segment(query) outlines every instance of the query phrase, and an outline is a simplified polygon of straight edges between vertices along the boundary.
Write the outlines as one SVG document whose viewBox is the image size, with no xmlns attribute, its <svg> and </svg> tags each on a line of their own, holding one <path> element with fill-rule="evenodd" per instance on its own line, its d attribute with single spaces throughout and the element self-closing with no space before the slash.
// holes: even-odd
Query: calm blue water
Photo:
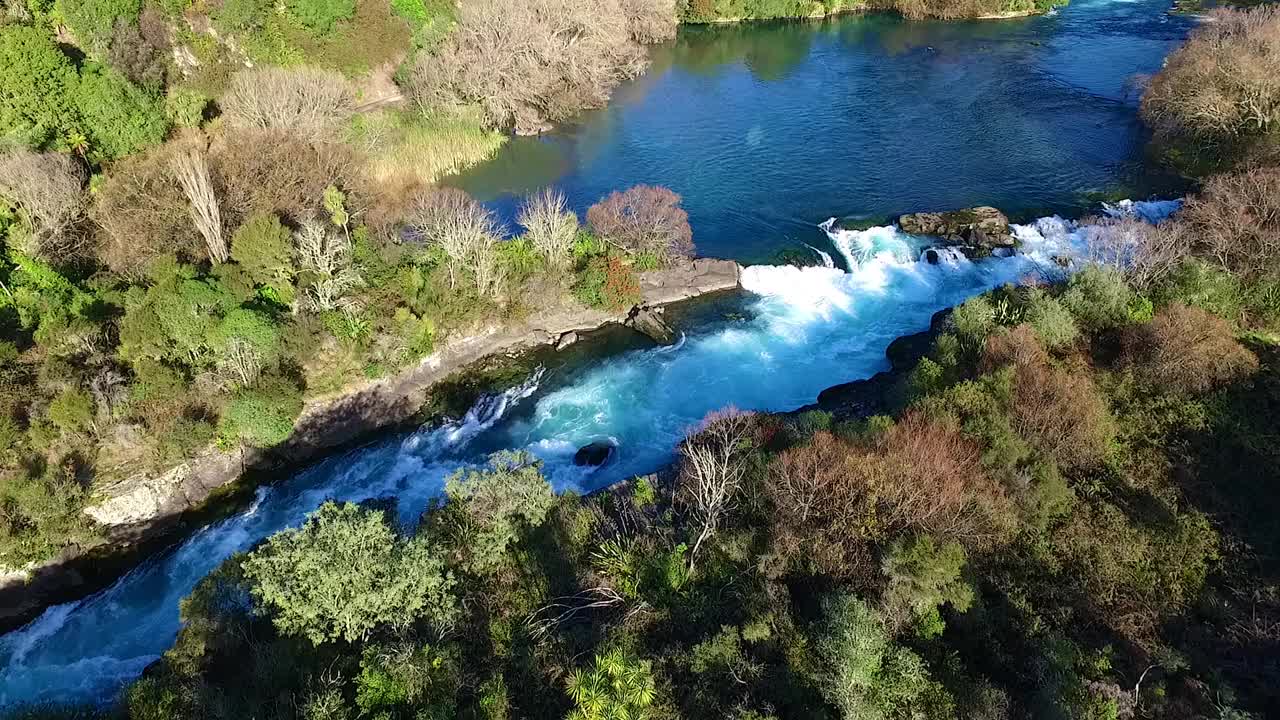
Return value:
<svg viewBox="0 0 1280 720">
<path fill-rule="evenodd" d="M 905 212 L 991 204 L 1017 215 L 1078 214 L 1097 202 L 1096 192 L 1141 198 L 1166 188 L 1142 170 L 1145 134 L 1136 114 L 1142 77 L 1158 71 L 1166 54 L 1182 40 L 1191 21 L 1166 15 L 1167 1 L 1075 0 L 1053 16 L 994 22 L 908 22 L 892 16 L 847 16 L 826 20 L 683 31 L 677 40 L 655 50 L 650 73 L 617 92 L 609 108 L 587 114 L 581 123 L 543 137 L 514 139 L 490 162 L 453 181 L 512 217 L 518 197 L 548 184 L 561 188 L 580 212 L 608 192 L 637 183 L 664 184 L 684 196 L 700 253 L 767 263 L 782 246 L 818 238 L 813 225 L 833 215 L 883 219 Z"/>
<path fill-rule="evenodd" d="M 1058 219 L 1020 227 L 1025 254 L 975 263 L 956 257 L 936 266 L 915 261 L 925 240 L 904 235 L 891 226 L 823 234 L 814 225 L 832 215 L 875 216 L 922 208 L 988 203 L 1011 207 L 1093 211 L 1082 193 L 1137 183 L 1140 133 L 1130 86 L 1135 73 L 1151 71 L 1183 30 L 1178 21 L 1164 21 L 1164 3 L 1112 3 L 1084 0 L 1053 17 L 1005 24 L 917 25 L 881 18 L 691 33 L 658 53 L 653 74 L 621 90 L 619 104 L 552 138 L 516 142 L 488 171 L 511 162 L 528 176 L 505 175 L 509 190 L 555 181 L 581 205 L 611 188 L 642 181 L 667 183 L 685 195 L 702 251 L 750 259 L 808 241 L 850 268 L 758 266 L 746 271 L 742 317 L 707 317 L 689 327 L 679 347 L 631 351 L 541 376 L 477 406 L 469 416 L 449 427 L 397 436 L 329 460 L 261 492 L 253 508 L 201 531 L 92 598 L 52 608 L 31 625 L 0 638 L 0 706 L 35 700 L 106 701 L 170 645 L 178 629 L 178 600 L 228 555 L 300 520 L 324 500 L 397 496 L 403 521 L 412 522 L 452 471 L 496 448 L 525 448 L 541 456 L 557 489 L 592 489 L 664 465 L 681 435 L 709 411 L 731 403 L 745 409 L 788 409 L 811 402 L 823 388 L 885 369 L 884 349 L 894 338 L 926 328 L 933 313 L 989 288 L 1087 251 L 1083 235 Z M 616 462 L 591 474 L 571 465 L 572 452 L 582 444 L 607 437 L 620 444 Z"/>
</svg>

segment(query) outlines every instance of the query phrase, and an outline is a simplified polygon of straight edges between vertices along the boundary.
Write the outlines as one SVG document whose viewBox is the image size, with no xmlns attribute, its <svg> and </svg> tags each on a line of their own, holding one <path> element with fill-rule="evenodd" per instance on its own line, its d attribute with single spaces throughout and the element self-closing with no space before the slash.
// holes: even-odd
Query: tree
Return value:
<svg viewBox="0 0 1280 720">
<path fill-rule="evenodd" d="M 1209 165 L 1228 166 L 1240 161 L 1280 128 L 1280 11 L 1268 6 L 1246 10 L 1224 9 L 1214 11 L 1213 21 L 1199 25 L 1186 43 L 1167 58 L 1163 70 L 1154 78 L 1142 100 L 1142 114 L 1159 138 L 1177 143 Z"/>
<path fill-rule="evenodd" d="M 731 407 L 707 416 L 699 430 L 689 435 L 679 447 L 680 468 L 676 495 L 689 510 L 697 535 L 690 551 L 691 568 L 702 544 L 714 534 L 734 504 L 747 469 L 746 453 L 753 449 L 754 418 Z"/>
<path fill-rule="evenodd" d="M 571 259 L 572 246 L 578 235 L 578 217 L 568 206 L 563 193 L 547 188 L 527 198 L 520 211 L 518 222 L 526 231 L 526 237 L 532 242 L 534 247 L 552 267 L 564 269 Z"/>
<path fill-rule="evenodd" d="M 688 222 L 688 215 L 680 206 L 681 197 L 667 188 L 643 185 L 638 185 L 621 192 L 616 191 L 588 209 L 587 218 L 593 230 L 600 236 L 630 253 L 651 253 L 660 264 L 693 256 L 692 231 Z"/>
<path fill-rule="evenodd" d="M 271 613 L 274 624 L 284 634 L 305 636 L 316 644 L 339 639 L 352 642 L 365 639 L 380 626 L 404 628 L 421 619 L 445 626 L 457 616 L 456 600 L 452 594 L 454 583 L 437 551 L 423 538 L 398 538 L 384 513 L 347 503 L 326 502 L 300 528 L 279 532 L 247 556 L 241 565 L 253 596 Z"/>
<path fill-rule="evenodd" d="M 309 140 L 327 139 L 349 117 L 354 107 L 352 90 L 341 73 L 313 68 L 279 68 L 265 67 L 237 72 L 219 104 L 229 124 L 236 127 L 275 130 L 287 130 Z"/>
<path fill-rule="evenodd" d="M 69 132 L 78 125 L 74 96 L 77 91 L 77 73 L 69 58 L 59 49 L 45 30 L 30 25 L 0 25 L 0 137 L 36 148 L 46 148 L 68 139 Z"/>
<path fill-rule="evenodd" d="M 1216 175 L 1209 178 L 1199 192 L 1188 197 L 1178 217 L 1178 237 L 1186 243 L 1193 255 L 1214 263 L 1248 281 L 1280 279 L 1280 269 L 1275 259 L 1280 251 L 1280 168 L 1259 168 L 1243 171 Z"/>
<path fill-rule="evenodd" d="M 592 667 L 588 669 L 579 668 L 570 675 L 568 681 L 568 692 L 576 707 L 568 716 L 568 720 L 644 720 L 652 715 L 651 709 L 657 696 L 651 662 L 641 660 L 617 647 L 595 656 Z"/>
<path fill-rule="evenodd" d="M 491 456 L 486 468 L 461 470 L 448 478 L 445 491 L 451 503 L 459 503 L 468 526 L 464 546 L 472 567 L 481 573 L 493 571 L 505 561 L 507 551 L 526 529 L 540 526 L 555 501 L 551 487 L 540 472 L 541 463 L 526 452 L 502 452 Z"/>
<path fill-rule="evenodd" d="M 1105 455 L 1116 429 L 1107 404 L 1088 374 L 1053 366 L 1031 327 L 1020 325 L 1011 330 L 991 335 L 984 350 L 984 363 L 989 370 L 1012 367 L 1007 411 L 1014 430 L 1038 450 L 1065 468 L 1082 468 L 1097 464 Z"/>
<path fill-rule="evenodd" d="M 194 262 L 207 257 L 207 248 L 192 231 L 191 204 L 173 175 L 172 154 L 177 148 L 165 145 L 121 160 L 113 164 L 96 196 L 97 200 L 92 212 L 93 218 L 102 229 L 99 256 L 113 271 L 135 279 L 143 276 L 148 265 L 158 258 L 175 255 L 185 261 Z"/>
<path fill-rule="evenodd" d="M 347 297 L 348 293 L 361 285 L 363 281 L 353 261 L 351 244 L 346 235 L 337 233 L 320 221 L 306 221 L 295 237 L 297 262 L 305 295 L 306 307 L 311 310 L 321 312 L 350 307 L 351 299 Z"/>
<path fill-rule="evenodd" d="M 866 602 L 849 595 L 837 595 L 823 600 L 823 620 L 818 626 L 814 647 L 820 659 L 823 692 L 846 720 L 879 720 L 953 717 L 953 702 L 945 689 L 931 677 L 922 659 L 908 649 L 893 643 L 883 622 Z"/>
<path fill-rule="evenodd" d="M 134 85 L 116 70 L 104 66 L 88 65 L 82 71 L 75 95 L 75 103 L 83 123 L 83 129 L 90 141 L 92 153 L 105 160 L 120 158 L 161 142 L 168 132 L 169 125 L 162 103 L 155 97 Z"/>
<path fill-rule="evenodd" d="M 245 386 L 253 384 L 258 378 L 264 367 L 272 365 L 278 360 L 281 353 L 279 332 L 271 319 L 260 313 L 246 308 L 238 308 L 228 312 L 222 320 L 211 332 L 210 343 L 218 358 L 218 363 L 235 384 Z"/>
<path fill-rule="evenodd" d="M 454 188 L 441 188 L 418 193 L 414 198 L 408 215 L 417 238 L 427 245 L 437 247 L 446 254 L 451 287 L 456 287 L 462 269 L 477 260 L 495 262 L 497 257 L 490 257 L 488 251 L 497 241 L 499 229 L 494 215 L 465 192 Z"/>
<path fill-rule="evenodd" d="M 223 235 L 221 214 L 217 195 L 214 190 L 207 160 L 203 138 L 199 138 L 178 149 L 172 156 L 172 170 L 187 197 L 190 207 L 190 216 L 198 231 L 204 239 L 210 262 L 215 265 L 226 262 L 229 256 L 227 245 Z"/>
<path fill-rule="evenodd" d="M 420 54 L 410 80 L 410 92 L 421 107 L 428 112 L 446 112 L 468 105 L 479 105 L 491 127 L 513 128 L 520 133 L 534 133 L 587 108 L 603 106 L 616 83 L 641 73 L 647 64 L 646 53 L 636 39 L 638 35 L 647 40 L 674 37 L 674 12 L 666 13 L 664 22 L 655 18 L 660 12 L 638 11 L 646 5 L 670 8 L 670 0 L 477 0 L 459 5 L 457 25 L 436 51 Z"/>
<path fill-rule="evenodd" d="M 82 165 L 70 156 L 53 153 L 35 153 L 22 148 L 0 153 L 0 197 L 16 206 L 30 233 L 30 247 L 22 248 L 25 253 L 55 261 L 63 259 L 77 248 L 81 239 L 74 226 L 82 219 L 86 206 L 86 198 L 83 189 L 86 174 Z M 10 231 L 9 244 L 14 245 L 14 232 Z"/>
<path fill-rule="evenodd" d="M 240 265 L 255 284 L 274 290 L 284 303 L 290 302 L 292 298 L 292 281 L 294 270 L 292 262 L 293 250 L 292 234 L 274 214 L 265 213 L 252 216 L 233 233 L 230 256 Z"/>
</svg>

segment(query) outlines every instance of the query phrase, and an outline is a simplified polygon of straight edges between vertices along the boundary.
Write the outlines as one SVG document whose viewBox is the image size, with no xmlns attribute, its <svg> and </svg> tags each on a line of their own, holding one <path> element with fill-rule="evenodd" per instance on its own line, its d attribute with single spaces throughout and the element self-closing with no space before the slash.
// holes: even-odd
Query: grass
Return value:
<svg viewBox="0 0 1280 720">
<path fill-rule="evenodd" d="M 428 117 L 401 111 L 383 110 L 360 116 L 353 122 L 350 133 L 352 142 L 369 152 L 369 173 L 379 181 L 433 183 L 444 177 L 491 158 L 507 139 L 501 132 L 484 129 L 476 112 L 454 116 Z"/>
</svg>

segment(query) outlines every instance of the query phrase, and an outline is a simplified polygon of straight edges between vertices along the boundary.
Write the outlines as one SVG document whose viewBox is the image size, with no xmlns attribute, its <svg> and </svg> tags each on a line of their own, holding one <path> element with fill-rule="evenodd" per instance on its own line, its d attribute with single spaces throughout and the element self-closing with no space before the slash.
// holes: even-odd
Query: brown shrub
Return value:
<svg viewBox="0 0 1280 720">
<path fill-rule="evenodd" d="M 1227 270 L 1249 280 L 1280 274 L 1280 263 L 1276 260 L 1280 249 L 1280 168 L 1267 168 L 1217 175 L 1209 178 L 1200 192 L 1188 198 L 1178 218 L 1181 232 L 1195 255 L 1213 260 Z"/>
<path fill-rule="evenodd" d="M 1182 47 L 1169 56 L 1163 69 L 1153 80 L 1142 101 L 1142 114 L 1160 138 L 1191 140 L 1208 156 L 1232 155 L 1247 149 L 1254 139 L 1274 133 L 1280 122 L 1280 10 L 1273 8 L 1256 8 L 1251 10 L 1220 9 L 1214 12 L 1212 22 L 1201 24 Z"/>
<path fill-rule="evenodd" d="M 617 82 L 639 75 L 648 63 L 640 42 L 673 37 L 675 28 L 674 4 L 668 0 L 468 0 L 460 5 L 457 26 L 438 51 L 422 54 L 413 73 L 410 86 L 413 97 L 426 111 L 447 110 L 470 104 L 480 105 L 491 127 L 512 128 L 521 133 L 541 132 L 549 125 L 589 108 L 603 106 Z"/>
<path fill-rule="evenodd" d="M 894 10 L 909 18 L 916 19 L 929 18 L 950 19 L 978 17 L 985 14 L 997 12 L 1001 9 L 1001 3 L 988 0 L 886 0 L 882 4 L 888 9 Z"/>
<path fill-rule="evenodd" d="M 172 147 L 166 144 L 123 159 L 113 165 L 102 188 L 97 194 L 97 201 L 92 214 L 102 231 L 99 253 L 103 262 L 114 271 L 129 276 L 139 276 L 151 260 L 163 254 L 175 253 L 187 260 L 198 260 L 204 256 L 204 244 L 192 225 L 188 201 L 171 170 Z"/>
<path fill-rule="evenodd" d="M 865 533 L 869 531 L 873 518 L 866 496 L 865 479 L 856 473 L 860 451 L 826 431 L 814 433 L 808 444 L 784 451 L 769 464 L 764 490 L 773 504 L 772 531 L 776 551 L 792 564 L 839 577 L 850 577 L 874 569 Z"/>
<path fill-rule="evenodd" d="M 21 148 L 0 153 L 0 197 L 16 205 L 30 229 L 30 241 L 22 251 L 51 260 L 62 259 L 75 252 L 84 237 L 77 227 L 83 216 L 86 204 L 86 196 L 83 190 L 86 174 L 82 165 L 70 156 L 54 153 L 36 153 Z"/>
<path fill-rule="evenodd" d="M 273 130 L 231 132 L 218 139 L 211 148 L 211 162 L 215 185 L 219 188 L 228 228 L 254 214 L 277 212 L 299 222 L 319 212 L 325 188 L 332 184 L 347 190 L 361 186 L 358 160 L 353 151 L 340 144 L 310 141 L 286 131 Z"/>
<path fill-rule="evenodd" d="M 972 546 L 986 545 L 1005 533 L 1012 516 L 1011 506 L 1001 487 L 988 478 L 981 467 L 981 447 L 964 436 L 953 421 L 934 419 L 912 410 L 872 443 L 859 445 L 845 442 L 824 431 L 817 432 L 808 444 L 782 452 L 769 465 L 765 488 L 774 508 L 773 533 L 779 554 L 820 571 L 848 578 L 869 569 L 868 542 L 907 531 L 925 532 Z"/>
<path fill-rule="evenodd" d="M 1013 429 L 1039 451 L 1052 458 L 1062 467 L 1073 468 L 1092 466 L 1102 459 L 1115 432 L 1114 424 L 1105 400 L 1083 368 L 1065 369 L 1052 365 L 1030 326 L 1021 325 L 1007 332 L 988 338 L 983 360 L 984 368 L 989 371 L 1012 365 L 1013 373 L 1009 413 Z"/>
<path fill-rule="evenodd" d="M 1129 329 L 1124 338 L 1124 360 L 1140 378 L 1163 391 L 1175 393 L 1203 393 L 1241 378 L 1255 371 L 1259 365 L 1256 356 L 1235 339 L 1233 328 L 1228 322 L 1199 308 L 1175 304 L 1163 309 L 1150 323 Z"/>
<path fill-rule="evenodd" d="M 590 207 L 587 214 L 588 222 L 596 234 L 632 253 L 652 253 L 663 263 L 673 259 L 691 257 L 694 252 L 692 233 L 687 214 L 680 206 L 681 196 L 666 188 L 644 185 L 638 185 L 621 192 L 616 191 Z"/>
<path fill-rule="evenodd" d="M 165 86 L 167 74 L 167 59 L 171 49 L 168 23 L 158 10 L 148 7 L 143 10 L 136 25 L 125 18 L 118 18 L 114 26 L 108 53 L 108 63 L 120 71 L 134 83 L 150 89 L 159 89 Z"/>
<path fill-rule="evenodd" d="M 928 532 L 940 538 L 954 540 L 971 546 L 984 544 L 998 536 L 1009 513 L 1009 503 L 1000 486 L 989 479 L 981 467 L 981 448 L 972 440 L 964 436 L 954 420 L 930 418 L 920 411 L 909 411 L 878 440 L 877 447 L 881 456 L 881 466 L 874 487 L 878 503 L 877 518 L 891 534 L 907 530 Z"/>
<path fill-rule="evenodd" d="M 340 73 L 308 67 L 290 68 L 263 67 L 239 72 L 232 77 L 229 89 L 220 101 L 223 115 L 233 127 L 264 130 L 286 130 L 299 137 L 314 141 L 329 138 L 350 116 L 354 107 L 353 94 L 349 84 Z"/>
</svg>

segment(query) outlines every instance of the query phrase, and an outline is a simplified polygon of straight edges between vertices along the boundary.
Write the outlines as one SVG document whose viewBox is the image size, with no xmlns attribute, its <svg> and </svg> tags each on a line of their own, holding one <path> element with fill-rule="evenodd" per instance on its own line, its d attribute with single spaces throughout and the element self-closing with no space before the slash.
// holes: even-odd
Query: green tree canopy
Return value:
<svg viewBox="0 0 1280 720">
<path fill-rule="evenodd" d="M 473 567 L 480 572 L 492 570 L 501 564 L 509 548 L 518 538 L 523 528 L 540 526 L 555 500 L 551 487 L 542 475 L 540 462 L 527 452 L 501 452 L 492 456 L 486 468 L 460 471 L 449 478 L 445 489 L 449 500 L 459 504 L 469 525 L 469 534 L 464 545 Z"/>
<path fill-rule="evenodd" d="M 240 265 L 255 284 L 274 290 L 283 302 L 289 302 L 292 298 L 292 279 L 294 272 L 292 261 L 292 235 L 275 214 L 265 213 L 252 216 L 237 229 L 232 237 L 231 256 Z"/>
<path fill-rule="evenodd" d="M 48 148 L 63 139 L 76 124 L 76 110 L 72 99 L 77 88 L 77 73 L 70 60 L 55 44 L 49 34 L 40 28 L 17 25 L 0 26 L 0 137 L 38 148 Z"/>
<path fill-rule="evenodd" d="M 103 159 L 119 158 L 163 141 L 169 129 L 169 124 L 162 101 L 136 86 L 120 73 L 110 67 L 91 65 L 83 69 L 75 100 L 94 154 Z"/>
<path fill-rule="evenodd" d="M 420 619 L 447 623 L 457 615 L 456 600 L 452 594 L 453 582 L 436 550 L 423 538 L 402 538 L 395 533 L 384 513 L 347 503 L 327 502 L 299 528 L 278 533 L 245 559 L 242 566 L 254 598 L 271 613 L 276 626 L 283 633 L 305 636 L 317 644 L 339 638 L 351 641 L 363 639 L 380 626 L 404 627 Z"/>
</svg>

